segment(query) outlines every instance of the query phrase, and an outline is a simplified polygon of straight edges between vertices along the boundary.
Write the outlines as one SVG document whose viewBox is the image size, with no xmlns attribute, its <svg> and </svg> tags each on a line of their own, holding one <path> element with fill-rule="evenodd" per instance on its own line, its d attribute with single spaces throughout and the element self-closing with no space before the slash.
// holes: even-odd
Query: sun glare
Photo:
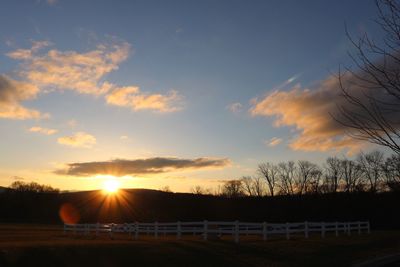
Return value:
<svg viewBox="0 0 400 267">
<path fill-rule="evenodd" d="M 120 186 L 120 183 L 116 180 L 106 180 L 103 185 L 103 188 L 104 192 L 109 193 L 107 194 L 115 193 L 117 192 Z"/>
</svg>

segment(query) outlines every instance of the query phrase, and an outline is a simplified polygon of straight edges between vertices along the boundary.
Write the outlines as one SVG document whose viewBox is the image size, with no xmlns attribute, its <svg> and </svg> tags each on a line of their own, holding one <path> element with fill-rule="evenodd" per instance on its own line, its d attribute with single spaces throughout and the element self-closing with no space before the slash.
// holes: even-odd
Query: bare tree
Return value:
<svg viewBox="0 0 400 267">
<path fill-rule="evenodd" d="M 191 193 L 198 195 L 202 195 L 205 194 L 206 191 L 202 186 L 198 185 L 191 188 Z"/>
<path fill-rule="evenodd" d="M 278 185 L 282 194 L 293 195 L 294 193 L 294 188 L 295 180 L 294 182 L 295 177 L 296 167 L 294 162 L 292 161 L 288 161 L 290 162 L 282 162 L 278 164 L 278 176 L 279 180 Z"/>
<path fill-rule="evenodd" d="M 57 188 L 55 188 L 49 185 L 44 185 L 34 182 L 27 183 L 22 181 L 14 181 L 10 186 L 10 188 L 14 189 L 15 191 L 24 192 L 46 193 L 58 193 L 61 191 Z"/>
<path fill-rule="evenodd" d="M 255 196 L 260 197 L 264 195 L 264 184 L 260 177 L 258 176 L 253 177 L 249 176 L 243 176 L 241 179 L 243 189 L 246 194 L 250 196 Z"/>
<path fill-rule="evenodd" d="M 384 176 L 386 181 L 385 181 L 388 188 L 393 191 L 400 191 L 400 156 L 398 155 L 393 155 L 390 157 L 388 157 L 383 165 L 383 170 Z"/>
<path fill-rule="evenodd" d="M 168 185 L 161 187 L 159 190 L 164 192 L 171 193 L 172 191 Z"/>
<path fill-rule="evenodd" d="M 295 184 L 296 192 L 301 195 L 305 193 L 306 193 L 308 184 L 309 183 L 314 171 L 318 168 L 317 167 L 316 165 L 308 161 L 300 160 L 297 165 L 298 165 L 295 181 Z"/>
<path fill-rule="evenodd" d="M 341 180 L 342 176 L 341 160 L 336 157 L 329 157 L 326 159 L 325 172 L 325 178 L 326 190 L 327 188 L 329 192 L 337 192 L 340 180 Z"/>
<path fill-rule="evenodd" d="M 253 176 L 253 185 L 255 194 L 257 197 L 261 197 L 265 195 L 266 190 L 265 188 L 265 184 L 263 180 L 259 176 L 255 176 L 254 178 Z"/>
<path fill-rule="evenodd" d="M 277 181 L 278 174 L 278 170 L 277 166 L 273 164 L 268 162 L 269 163 L 262 163 L 258 165 L 258 172 L 265 180 L 268 188 L 269 194 L 270 196 L 274 196 L 276 183 Z"/>
<path fill-rule="evenodd" d="M 231 180 L 225 182 L 222 187 L 222 195 L 228 197 L 234 198 L 243 196 L 244 194 L 242 187 L 242 182 L 239 180 Z"/>
<path fill-rule="evenodd" d="M 320 192 L 321 178 L 323 174 L 322 170 L 319 167 L 315 165 L 315 168 L 310 172 L 310 176 L 307 183 L 306 184 L 306 190 L 305 190 L 307 193 L 316 194 Z"/>
<path fill-rule="evenodd" d="M 347 159 L 343 159 L 341 162 L 341 166 L 344 184 L 344 189 L 342 189 L 346 192 L 352 192 L 356 191 L 360 188 L 360 177 L 362 173 L 360 166 L 355 162 L 351 160 Z"/>
<path fill-rule="evenodd" d="M 254 196 L 255 195 L 253 185 L 253 180 L 251 176 L 244 176 L 239 180 L 241 180 L 243 189 L 246 194 L 250 196 Z"/>
<path fill-rule="evenodd" d="M 378 191 L 378 186 L 381 178 L 382 176 L 382 168 L 384 160 L 384 156 L 382 152 L 378 151 L 374 151 L 367 154 L 362 153 L 358 156 L 357 160 L 361 167 L 362 173 L 364 177 L 365 179 L 366 177 L 368 184 L 369 182 L 369 191 L 374 192 Z"/>
<path fill-rule="evenodd" d="M 399 1 L 393 0 L 376 0 L 376 4 L 378 11 L 378 18 L 376 22 L 382 29 L 385 35 L 383 41 L 375 42 L 366 33 L 356 41 L 347 33 L 348 36 L 356 51 L 355 53 L 350 55 L 358 70 L 347 69 L 344 73 L 339 70 L 339 79 L 341 91 L 345 101 L 342 103 L 338 103 L 339 110 L 339 114 L 334 116 L 336 120 L 348 128 L 350 136 L 389 148 L 396 154 L 400 155 L 400 5 Z"/>
</svg>

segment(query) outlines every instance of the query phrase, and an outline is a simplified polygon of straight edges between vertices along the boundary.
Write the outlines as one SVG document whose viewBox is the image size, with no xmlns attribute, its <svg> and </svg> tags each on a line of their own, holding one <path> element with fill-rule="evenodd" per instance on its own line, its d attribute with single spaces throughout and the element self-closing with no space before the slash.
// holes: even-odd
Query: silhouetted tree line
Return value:
<svg viewBox="0 0 400 267">
<path fill-rule="evenodd" d="M 400 200 L 400 165 L 399 156 L 386 157 L 380 152 L 375 151 L 366 154 L 361 153 L 354 159 L 331 157 L 319 165 L 306 161 L 273 163 L 267 162 L 259 164 L 255 175 L 222 183 L 216 190 L 206 189 L 200 186 L 193 187 L 192 193 L 172 193 L 169 188 L 164 188 L 167 192 L 152 190 L 121 190 L 117 195 L 106 195 L 100 191 L 74 192 L 61 192 L 53 187 L 34 183 L 14 182 L 9 189 L 0 193 L 0 222 L 37 223 L 62 223 L 60 212 L 63 206 L 69 204 L 79 216 L 78 222 L 113 222 L 118 223 L 138 221 L 161 221 L 226 220 L 282 222 L 291 221 L 329 221 L 370 220 L 373 228 L 394 229 L 400 228 L 400 216 L 398 212 L 398 204 Z"/>
<path fill-rule="evenodd" d="M 331 221 L 370 220 L 373 229 L 398 229 L 400 225 L 400 215 L 398 211 L 398 204 L 400 200 L 400 192 L 385 192 L 377 193 L 363 192 L 290 195 L 277 195 L 273 197 L 229 197 L 210 195 L 198 195 L 186 193 L 177 193 L 138 189 L 122 190 L 116 195 L 109 196 L 100 191 L 93 191 L 66 193 L 28 193 L 11 190 L 0 193 L 0 223 L 20 223 L 63 224 L 60 214 L 62 207 L 67 204 L 74 208 L 73 214 L 77 214 L 77 222 L 84 223 L 108 222 L 121 223 L 139 221 L 143 222 L 194 221 L 210 220 L 225 221 L 286 222 L 305 221 Z"/>
<path fill-rule="evenodd" d="M 42 193 L 58 193 L 61 191 L 57 188 L 55 188 L 49 185 L 45 185 L 34 182 L 29 182 L 29 183 L 21 181 L 14 181 L 10 186 L 10 188 L 18 192 L 23 192 Z"/>
<path fill-rule="evenodd" d="M 318 165 L 308 161 L 302 160 L 296 162 L 292 161 L 282 162 L 276 164 L 269 162 L 259 164 L 255 176 L 245 176 L 238 180 L 230 180 L 223 183 L 213 194 L 230 197 L 253 196 L 257 197 L 281 195 L 293 195 L 316 194 L 343 192 L 371 192 L 400 191 L 400 155 L 392 155 L 386 158 L 382 152 L 378 151 L 374 151 L 369 153 L 360 153 L 354 160 L 346 158 L 331 157 L 327 158 L 324 164 Z M 203 189 L 201 186 L 197 186 L 192 189 L 192 193 L 199 194 L 212 194 L 212 190 Z"/>
</svg>

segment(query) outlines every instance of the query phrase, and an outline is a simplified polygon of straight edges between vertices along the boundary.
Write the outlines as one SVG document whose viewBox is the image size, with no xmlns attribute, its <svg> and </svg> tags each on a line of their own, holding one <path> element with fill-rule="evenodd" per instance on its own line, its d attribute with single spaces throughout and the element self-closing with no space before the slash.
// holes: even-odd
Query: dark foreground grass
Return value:
<svg viewBox="0 0 400 267">
<path fill-rule="evenodd" d="M 343 235 L 337 237 L 330 235 L 323 239 L 316 235 L 309 238 L 297 237 L 287 241 L 283 237 L 266 241 L 253 238 L 242 238 L 241 243 L 235 244 L 230 237 L 206 242 L 202 240 L 200 236 L 188 236 L 179 241 L 174 237 L 161 237 L 157 240 L 149 236 L 143 236 L 138 240 L 131 240 L 126 235 L 116 236 L 112 241 L 107 234 L 96 238 L 92 236 L 64 236 L 60 227 L 12 225 L 0 225 L 0 266 L 129 266 L 272 266 L 349 266 L 376 257 L 400 252 L 400 232 L 373 232 L 369 234 L 347 236 Z"/>
</svg>

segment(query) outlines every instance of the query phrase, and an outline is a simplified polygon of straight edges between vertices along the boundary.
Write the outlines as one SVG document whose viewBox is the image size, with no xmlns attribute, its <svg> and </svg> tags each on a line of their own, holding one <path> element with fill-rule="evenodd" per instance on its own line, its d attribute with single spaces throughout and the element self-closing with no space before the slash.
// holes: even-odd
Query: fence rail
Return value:
<svg viewBox="0 0 400 267">
<path fill-rule="evenodd" d="M 160 222 L 148 223 L 141 223 L 137 222 L 133 223 L 116 224 L 112 223 L 106 224 L 64 224 L 64 234 L 72 233 L 76 234 L 80 233 L 85 235 L 106 233 L 113 237 L 113 233 L 126 233 L 136 239 L 138 238 L 140 234 L 153 235 L 156 239 L 160 235 L 175 235 L 179 240 L 183 234 L 190 234 L 195 235 L 200 233 L 205 241 L 211 236 L 233 235 L 234 241 L 238 243 L 241 235 L 247 235 L 260 236 L 263 240 L 267 240 L 271 235 L 282 235 L 289 239 L 294 235 L 301 235 L 308 239 L 310 234 L 319 233 L 323 239 L 327 233 L 333 233 L 337 236 L 341 233 L 349 235 L 353 232 L 360 234 L 363 232 L 370 233 L 370 226 L 369 221 L 337 222 L 310 222 L 280 223 L 269 223 L 265 222 L 259 223 L 234 221 L 232 222 L 204 221 L 194 222 L 179 222 L 158 223 Z"/>
</svg>

